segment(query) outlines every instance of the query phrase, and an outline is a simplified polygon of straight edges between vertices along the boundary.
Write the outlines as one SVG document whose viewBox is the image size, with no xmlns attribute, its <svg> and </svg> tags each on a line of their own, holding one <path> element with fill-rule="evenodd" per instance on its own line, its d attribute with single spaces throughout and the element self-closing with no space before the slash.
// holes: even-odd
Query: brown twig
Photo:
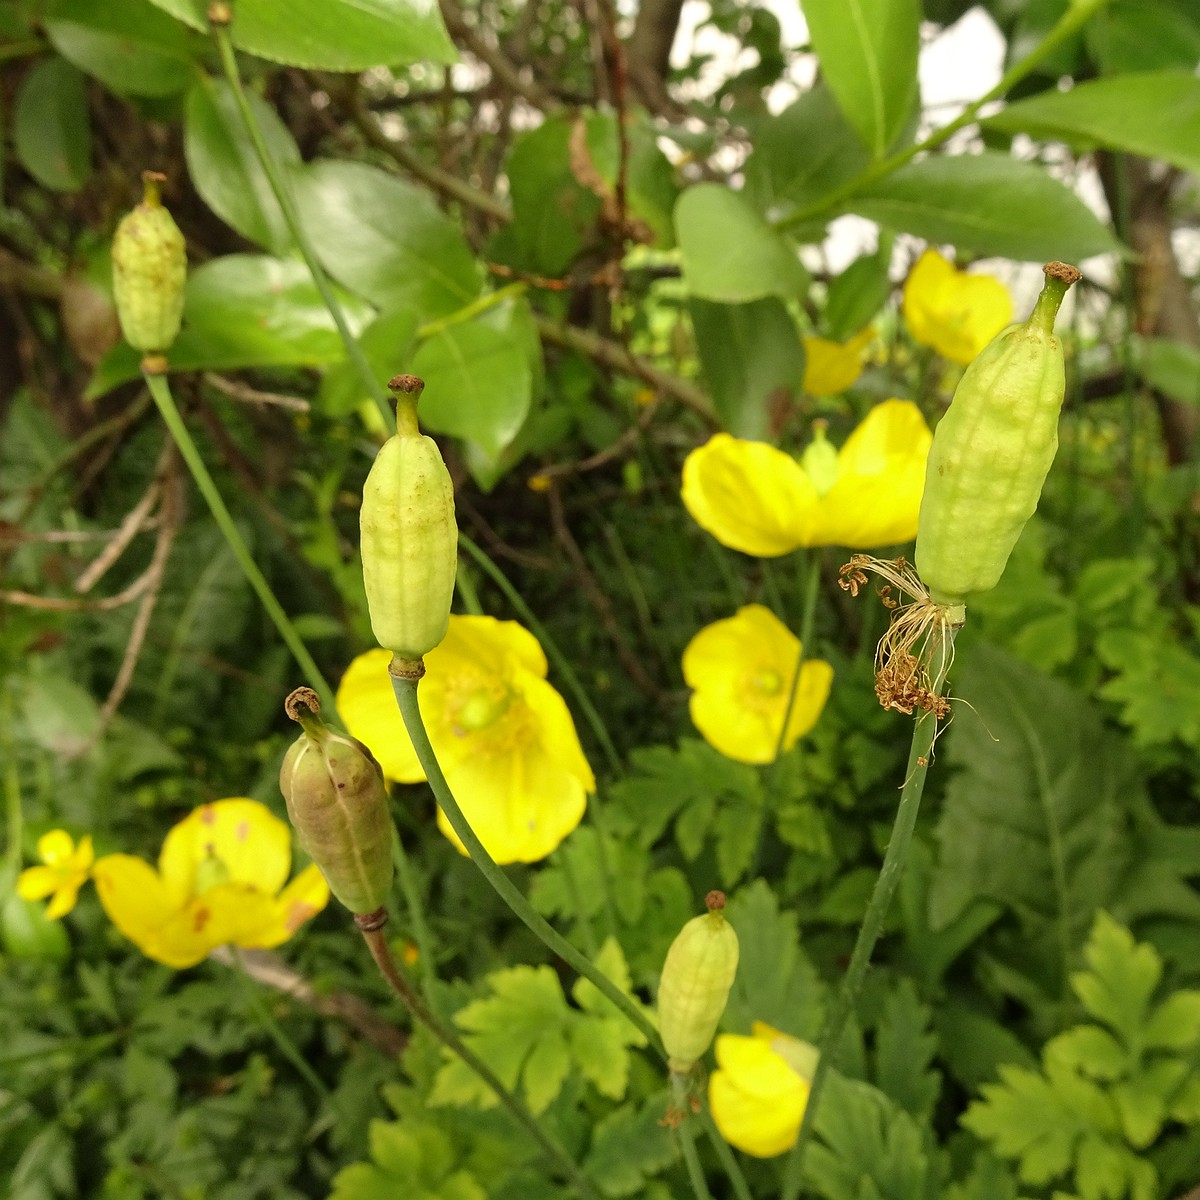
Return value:
<svg viewBox="0 0 1200 1200">
<path fill-rule="evenodd" d="M 163 461 L 161 456 L 155 476 L 140 499 L 126 515 L 112 535 L 108 543 L 76 579 L 73 589 L 80 595 L 89 592 L 126 550 L 137 535 L 145 528 L 155 506 L 159 502 Z"/>
<path fill-rule="evenodd" d="M 275 406 L 292 412 L 307 413 L 311 411 L 311 403 L 301 398 L 283 394 L 258 390 L 241 381 L 235 380 L 214 372 L 204 372 L 201 377 L 202 382 L 225 396 L 238 402 L 261 407 Z"/>
</svg>

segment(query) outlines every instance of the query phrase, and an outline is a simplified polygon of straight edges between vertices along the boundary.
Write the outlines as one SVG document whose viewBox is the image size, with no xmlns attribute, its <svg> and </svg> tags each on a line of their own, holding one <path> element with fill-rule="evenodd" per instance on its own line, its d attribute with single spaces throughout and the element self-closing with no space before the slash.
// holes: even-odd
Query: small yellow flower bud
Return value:
<svg viewBox="0 0 1200 1200">
<path fill-rule="evenodd" d="M 149 170 L 143 174 L 145 192 L 144 201 L 122 219 L 114 236 L 112 247 L 114 297 L 121 328 L 127 341 L 136 349 L 152 354 L 160 354 L 168 349 L 178 334 L 183 310 L 186 269 L 186 253 L 183 235 L 160 199 L 160 186 L 165 177 Z"/>
</svg>

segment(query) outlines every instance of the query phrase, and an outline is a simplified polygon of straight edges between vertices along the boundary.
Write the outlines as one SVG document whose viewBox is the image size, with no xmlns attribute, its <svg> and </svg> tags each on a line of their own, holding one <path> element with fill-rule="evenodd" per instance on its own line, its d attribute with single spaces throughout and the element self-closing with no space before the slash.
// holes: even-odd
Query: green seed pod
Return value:
<svg viewBox="0 0 1200 1200">
<path fill-rule="evenodd" d="M 665 960 L 658 992 L 659 1025 L 671 1072 L 686 1074 L 709 1047 L 724 1010 L 737 968 L 739 949 L 737 935 L 721 914 L 726 897 L 718 890 L 706 896 L 707 913 L 687 922 L 671 946 Z"/>
<path fill-rule="evenodd" d="M 1046 282 L 1029 321 L 1005 329 L 976 357 L 963 374 L 949 408 L 936 427 L 929 456 L 915 551 L 916 568 L 935 603 L 948 607 L 962 606 L 971 595 L 988 591 L 997 584 L 1020 533 L 1035 510 L 1057 447 L 1057 424 L 1065 390 L 1063 345 L 1053 333 L 1054 320 L 1067 288 L 1081 276 L 1076 268 L 1057 262 L 1045 266 Z"/>
<path fill-rule="evenodd" d="M 400 375 L 388 383 L 397 401 L 397 433 L 382 446 L 365 483 L 360 518 L 361 548 L 365 586 L 373 631 L 380 645 L 402 659 L 418 660 L 442 641 L 447 630 L 457 566 L 457 533 L 452 482 L 436 443 L 418 431 L 416 404 L 424 385 L 416 376 Z"/>
<path fill-rule="evenodd" d="M 373 913 L 385 906 L 392 882 L 391 825 L 382 771 L 368 749 L 355 739 L 328 729 L 316 714 L 319 706 L 315 693 L 303 687 L 290 695 L 285 706 L 290 716 L 301 724 L 304 732 L 288 750 L 280 770 L 280 784 L 290 820 L 302 845 L 323 873 L 334 896 L 355 914 Z"/>
<path fill-rule="evenodd" d="M 169 348 L 179 331 L 183 309 L 186 272 L 186 253 L 183 235 L 160 199 L 160 186 L 165 177 L 155 172 L 145 172 L 143 176 L 145 193 L 143 202 L 123 218 L 117 228 L 112 245 L 114 298 L 121 327 L 127 341 L 136 349 L 150 353 L 161 353 Z"/>
</svg>

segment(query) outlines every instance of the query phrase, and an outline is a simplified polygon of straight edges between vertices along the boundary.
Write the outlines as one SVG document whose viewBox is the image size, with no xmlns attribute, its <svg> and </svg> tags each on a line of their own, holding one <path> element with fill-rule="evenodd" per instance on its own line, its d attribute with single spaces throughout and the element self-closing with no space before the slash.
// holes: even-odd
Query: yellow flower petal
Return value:
<svg viewBox="0 0 1200 1200">
<path fill-rule="evenodd" d="M 58 871 L 48 866 L 38 865 L 23 870 L 18 877 L 16 888 L 18 895 L 23 899 L 31 901 L 41 900 L 51 895 L 60 885 L 60 875 Z"/>
<path fill-rule="evenodd" d="M 741 762 L 766 763 L 775 760 L 792 680 L 801 651 L 799 640 L 767 609 L 759 604 L 742 607 L 734 617 L 712 623 L 694 636 L 683 654 L 683 678 L 693 690 L 689 705 L 692 720 L 704 738 L 722 754 Z M 832 666 L 821 660 L 807 660 L 801 668 L 796 697 L 782 748 L 786 751 L 815 724 L 827 700 L 833 677 Z"/>
<path fill-rule="evenodd" d="M 541 646 L 531 633 L 515 621 L 504 621 L 488 616 L 452 616 L 446 639 L 426 657 L 427 670 L 443 675 L 461 670 L 464 663 L 470 663 L 486 674 L 501 675 L 506 673 L 512 660 L 539 678 L 545 678 L 548 673 L 548 664 Z"/>
<path fill-rule="evenodd" d="M 845 391 L 853 385 L 862 373 L 867 349 L 874 337 L 874 329 L 867 327 L 844 344 L 819 337 L 804 337 L 803 342 L 806 356 L 803 390 L 811 396 L 835 395 Z"/>
<path fill-rule="evenodd" d="M 920 344 L 929 346 L 948 359 L 964 365 L 969 364 L 990 340 L 1012 321 L 1012 300 L 1004 285 L 990 276 L 969 274 L 958 270 L 935 250 L 927 249 L 913 268 L 904 287 L 902 308 L 905 321 L 914 339 Z"/>
<path fill-rule="evenodd" d="M 356 657 L 342 677 L 336 697 L 338 711 L 349 733 L 368 747 L 379 763 L 386 778 L 405 783 L 422 782 L 425 778 L 397 707 L 388 670 L 393 653 L 384 649 L 374 649 Z M 428 675 L 419 692 L 423 712 Z M 431 656 L 426 656 L 427 671 Z"/>
<path fill-rule="evenodd" d="M 310 864 L 287 885 L 276 899 L 276 918 L 283 932 L 277 941 L 272 940 L 263 945 L 273 945 L 281 943 L 297 931 L 299 927 L 323 910 L 329 902 L 330 890 L 319 868 L 314 864 Z"/>
<path fill-rule="evenodd" d="M 720 432 L 688 456 L 683 467 L 682 500 L 697 523 L 727 547 L 757 556 L 772 557 L 788 553 L 803 544 L 797 535 L 805 516 L 816 504 L 816 492 L 806 473 L 791 456 L 765 443 L 745 441 Z"/>
<path fill-rule="evenodd" d="M 173 827 L 165 839 L 159 861 L 162 878 L 187 895 L 203 889 L 202 864 L 214 857 L 220 866 L 219 878 L 246 883 L 261 891 L 274 895 L 286 881 L 291 865 L 291 839 L 289 827 L 259 802 L 242 798 L 230 798 L 201 806 Z"/>
<path fill-rule="evenodd" d="M 838 477 L 832 488 L 820 498 L 812 522 L 821 535 L 811 545 L 837 545 L 870 550 L 915 538 L 928 452 L 933 437 L 919 409 L 909 401 L 890 399 L 874 407 L 854 430 L 838 454 Z"/>
<path fill-rule="evenodd" d="M 783 1153 L 794 1144 L 802 1121 L 810 1086 L 764 1038 L 724 1034 L 717 1038 L 715 1049 L 718 1065 L 709 1082 L 709 1101 L 713 1117 L 723 1137 L 742 1151 L 758 1157 L 769 1157 Z"/>
<path fill-rule="evenodd" d="M 67 831 L 58 829 L 47 832 L 38 840 L 38 852 L 45 865 L 28 868 L 18 876 L 17 892 L 23 899 L 36 900 L 52 897 L 43 915 L 49 920 L 59 919 L 73 909 L 80 889 L 89 876 L 94 856 L 91 836 L 82 837 L 77 847 Z"/>
<path fill-rule="evenodd" d="M 71 836 L 65 831 L 61 829 L 56 829 L 43 834 L 39 839 L 37 845 L 38 854 L 43 863 L 53 867 L 71 859 L 75 852 L 75 845 Z"/>
</svg>

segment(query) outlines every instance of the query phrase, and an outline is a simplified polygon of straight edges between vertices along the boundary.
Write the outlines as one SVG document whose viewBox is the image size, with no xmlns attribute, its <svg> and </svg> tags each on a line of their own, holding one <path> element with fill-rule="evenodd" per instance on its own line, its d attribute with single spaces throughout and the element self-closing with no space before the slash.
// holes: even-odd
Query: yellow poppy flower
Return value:
<svg viewBox="0 0 1200 1200">
<path fill-rule="evenodd" d="M 48 896 L 52 898 L 43 915 L 50 920 L 61 918 L 74 907 L 80 888 L 89 877 L 94 857 L 91 836 L 82 837 L 77 847 L 67 831 L 59 829 L 47 832 L 37 841 L 38 854 L 44 865 L 31 867 L 23 871 L 18 878 L 16 891 L 20 897 L 27 900 L 41 900 Z"/>
<path fill-rule="evenodd" d="M 102 906 L 117 928 L 149 957 L 177 969 L 195 965 L 220 945 L 233 944 L 249 948 L 273 947 L 289 939 L 302 924 L 325 907 L 330 893 L 320 870 L 312 863 L 284 887 L 291 865 L 291 836 L 288 826 L 257 801 L 233 797 L 201 806 L 170 830 L 164 842 L 156 870 L 140 858 L 118 853 L 97 860 L 92 872 Z"/>
<path fill-rule="evenodd" d="M 927 249 L 908 275 L 903 292 L 903 316 L 913 337 L 918 343 L 931 347 L 944 357 L 962 365 L 968 365 L 997 333 L 1013 320 L 1012 298 L 1003 284 L 991 276 L 970 274 L 959 270 L 935 250 Z"/>
<path fill-rule="evenodd" d="M 516 622 L 452 614 L 446 639 L 425 656 L 426 673 L 418 691 L 420 709 L 432 745 L 448 783 L 472 828 L 497 863 L 532 862 L 546 857 L 580 823 L 595 782 L 564 700 L 546 679 L 548 665 L 536 638 Z M 398 712 L 388 675 L 389 651 L 374 649 L 354 659 L 339 685 L 336 703 L 350 733 L 371 748 L 387 778 L 407 783 L 426 779 Z M 439 809 L 439 829 L 463 853 L 465 849 Z"/>
<path fill-rule="evenodd" d="M 699 525 L 730 548 L 761 557 L 780 556 L 801 547 L 835 545 L 867 550 L 906 541 L 915 536 L 931 433 L 919 409 L 910 401 L 891 399 L 873 407 L 838 452 L 826 441 L 823 423 L 815 424 L 814 439 L 800 460 L 766 443 L 746 441 L 721 432 L 687 456 L 683 469 L 682 502 Z"/>
<path fill-rule="evenodd" d="M 840 394 L 852 386 L 861 375 L 866 359 L 866 350 L 876 336 L 873 328 L 866 327 L 847 342 L 841 343 L 812 335 L 803 339 L 805 354 L 804 391 L 811 396 L 823 396 Z"/>
<path fill-rule="evenodd" d="M 723 1137 L 740 1150 L 757 1157 L 770 1157 L 784 1153 L 795 1143 L 802 1122 L 818 1057 L 815 1048 L 808 1043 L 789 1036 L 761 1022 L 754 1022 L 751 1037 L 724 1034 L 717 1037 L 715 1050 L 718 1067 L 709 1079 L 709 1104 L 715 1122 Z"/>
<path fill-rule="evenodd" d="M 801 643 L 771 612 L 760 604 L 742 607 L 735 616 L 713 623 L 698 632 L 684 651 L 682 664 L 685 681 L 694 691 L 688 703 L 692 721 L 706 740 L 724 756 L 746 763 L 768 763 L 775 759 L 794 673 L 801 654 Z M 786 751 L 815 724 L 827 700 L 833 676 L 832 666 L 821 660 L 811 659 L 804 662 L 782 750 Z"/>
</svg>

